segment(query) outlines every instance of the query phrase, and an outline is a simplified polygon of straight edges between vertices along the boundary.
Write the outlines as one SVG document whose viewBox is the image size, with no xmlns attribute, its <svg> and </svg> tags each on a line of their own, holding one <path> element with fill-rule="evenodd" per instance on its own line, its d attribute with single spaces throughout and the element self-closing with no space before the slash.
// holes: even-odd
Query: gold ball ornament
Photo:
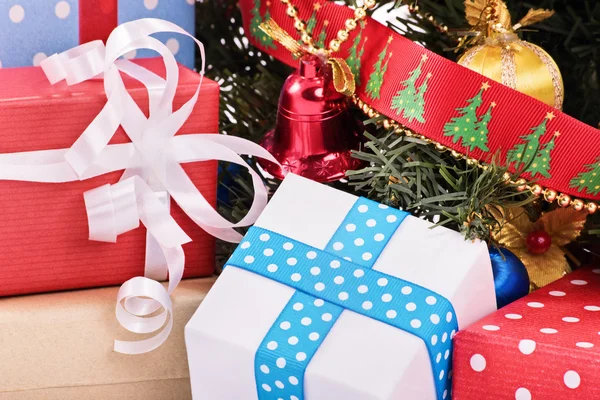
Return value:
<svg viewBox="0 0 600 400">
<path fill-rule="evenodd" d="M 489 78 L 535 98 L 557 109 L 562 109 L 564 94 L 564 87 L 562 77 L 557 65 L 550 55 L 539 46 L 517 39 L 516 34 L 512 41 L 500 41 L 496 43 L 492 42 L 470 48 L 459 60 L 458 63 Z"/>
<path fill-rule="evenodd" d="M 519 39 L 515 31 L 521 27 L 532 25 L 552 16 L 555 11 L 547 10 L 531 10 L 517 24 L 513 25 L 509 11 L 504 1 L 496 0 L 489 2 L 482 0 L 473 0 L 469 3 L 465 2 L 466 8 L 466 18 L 469 23 L 478 34 L 475 40 L 463 39 L 463 44 L 467 46 L 474 45 L 459 58 L 458 63 L 493 80 L 537 99 L 557 109 L 562 109 L 564 94 L 564 87 L 562 77 L 557 65 L 550 55 L 539 46 Z"/>
</svg>

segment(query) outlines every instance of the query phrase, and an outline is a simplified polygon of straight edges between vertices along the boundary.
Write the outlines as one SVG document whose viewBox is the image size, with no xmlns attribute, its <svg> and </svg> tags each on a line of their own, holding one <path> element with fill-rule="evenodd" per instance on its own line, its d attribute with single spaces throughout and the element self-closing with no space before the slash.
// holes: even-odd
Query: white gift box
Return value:
<svg viewBox="0 0 600 400">
<path fill-rule="evenodd" d="M 197 400 L 258 400 L 254 362 L 255 355 L 265 336 L 296 290 L 257 274 L 230 265 L 224 271 L 186 327 L 185 334 L 193 396 Z M 419 337 L 381 322 L 345 309 L 307 366 L 304 379 L 304 400 L 366 400 L 385 399 L 432 400 L 437 398 L 431 364 L 426 345 Z M 451 300 L 460 330 L 497 309 L 491 264 L 486 243 L 466 241 L 459 233 L 442 227 L 431 228 L 430 223 L 409 215 L 399 226 L 374 264 L 373 269 L 428 288 Z M 286 178 L 256 223 L 257 227 L 264 228 L 319 249 L 324 249 L 356 201 L 357 197 L 291 174 Z"/>
</svg>

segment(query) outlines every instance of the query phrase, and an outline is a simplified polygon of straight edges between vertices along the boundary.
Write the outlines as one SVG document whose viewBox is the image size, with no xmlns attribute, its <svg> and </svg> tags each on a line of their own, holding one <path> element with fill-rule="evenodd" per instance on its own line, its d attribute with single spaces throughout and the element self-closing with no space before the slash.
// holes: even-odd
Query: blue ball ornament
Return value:
<svg viewBox="0 0 600 400">
<path fill-rule="evenodd" d="M 515 301 L 525 296 L 529 293 L 530 283 L 529 277 L 525 266 L 517 256 L 508 250 L 504 248 L 500 250 L 495 247 L 490 247 L 489 251 L 494 279 L 498 309 Z"/>
</svg>

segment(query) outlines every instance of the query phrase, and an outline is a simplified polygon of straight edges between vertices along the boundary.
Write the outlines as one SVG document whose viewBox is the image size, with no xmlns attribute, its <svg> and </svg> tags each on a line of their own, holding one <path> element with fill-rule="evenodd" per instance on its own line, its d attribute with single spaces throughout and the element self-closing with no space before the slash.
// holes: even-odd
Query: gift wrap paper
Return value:
<svg viewBox="0 0 600 400">
<path fill-rule="evenodd" d="M 119 288 L 105 288 L 0 299 L 0 400 L 98 400 L 113 399 L 146 400 L 183 400 L 191 398 L 183 328 L 213 283 L 213 278 L 184 280 L 173 294 L 173 301 L 175 310 L 173 331 L 166 342 L 155 351 L 134 357 L 113 352 L 112 343 L 115 337 L 131 339 L 114 318 L 114 302 Z"/>
<path fill-rule="evenodd" d="M 146 246 L 146 231 L 143 227 L 119 236 L 117 244 L 88 241 L 88 224 L 83 195 L 85 191 L 120 180 L 121 171 L 80 182 L 62 183 L 33 183 L 14 181 L 0 181 L 0 296 L 79 288 L 115 285 L 144 274 Z M 104 106 L 106 100 L 101 79 L 88 81 L 72 86 L 62 83 L 50 86 L 40 67 L 0 69 L 0 161 L 3 153 L 69 148 Z M 171 209 L 173 217 L 194 241 L 183 246 L 186 254 L 185 277 L 211 276 L 214 268 L 214 239 L 189 219 L 173 201 Z M 205 133 L 218 133 L 219 86 L 205 77 L 202 84 L 202 93 L 190 117 L 178 134 Z M 216 204 L 216 162 L 182 164 L 188 175 L 211 204 Z M 195 93 L 200 75 L 184 67 L 179 67 L 180 81 L 174 104 L 176 110 Z M 140 83 L 126 76 L 124 81 L 134 100 L 146 111 L 148 105 L 147 91 Z M 160 59 L 143 59 L 135 62 L 160 75 L 165 72 Z M 125 143 L 130 141 L 120 127 L 111 143 Z"/>
<path fill-rule="evenodd" d="M 257 399 L 257 377 L 255 373 L 255 355 L 265 336 L 296 291 L 290 287 L 237 267 L 227 266 L 213 288 L 186 328 L 186 342 L 194 400 Z M 322 342 L 306 369 L 303 383 L 305 400 L 436 399 L 432 367 L 425 343 L 417 336 L 348 310 L 344 310 Z M 428 288 L 452 301 L 459 325 L 462 329 L 496 309 L 492 272 L 485 243 L 465 241 L 461 235 L 444 228 L 431 229 L 428 222 L 407 215 L 375 262 L 372 269 Z M 357 197 L 308 180 L 289 173 L 257 222 L 254 229 L 264 229 L 323 251 L 357 201 Z M 273 384 L 267 398 L 277 399 L 280 387 L 295 383 Z M 376 235 L 379 226 L 367 221 L 371 234 Z M 365 244 L 357 254 L 372 250 Z M 283 265 L 279 268 L 289 268 L 291 274 L 294 263 Z M 349 296 L 358 296 L 367 292 L 358 290 Z M 241 249 L 254 248 L 242 241 Z M 323 283 L 334 286 L 336 281 Z M 292 249 L 287 243 L 282 249 Z M 403 296 L 400 291 L 391 296 Z"/>
<path fill-rule="evenodd" d="M 106 40 L 113 29 L 119 24 L 142 18 L 160 18 L 174 23 L 193 34 L 195 30 L 195 0 L 1 0 L 0 8 L 0 67 L 36 66 L 47 57 L 55 53 L 60 53 L 81 44 L 94 40 Z M 156 36 L 175 54 L 177 61 L 190 68 L 194 68 L 194 56 L 195 46 L 192 40 L 175 34 L 161 34 Z M 127 55 L 128 58 L 153 57 L 157 54 L 149 50 L 141 50 Z"/>
<path fill-rule="evenodd" d="M 553 283 L 505 307 L 461 332 L 455 338 L 453 399 L 458 400 L 600 400 L 600 269 L 587 268 L 576 271 Z"/>
</svg>

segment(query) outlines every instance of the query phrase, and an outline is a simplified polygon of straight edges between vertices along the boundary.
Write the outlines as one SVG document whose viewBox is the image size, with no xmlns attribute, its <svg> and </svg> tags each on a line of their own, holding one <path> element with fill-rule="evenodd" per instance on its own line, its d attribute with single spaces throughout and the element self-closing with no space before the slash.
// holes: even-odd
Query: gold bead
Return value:
<svg viewBox="0 0 600 400">
<path fill-rule="evenodd" d="M 598 207 L 598 206 L 596 203 L 592 202 L 588 202 L 585 206 L 586 210 L 589 214 L 593 214 L 597 211 Z"/>
<path fill-rule="evenodd" d="M 301 38 L 302 42 L 306 45 L 308 45 L 312 42 L 311 37 L 308 33 L 304 32 L 303 32 L 301 36 Z"/>
<path fill-rule="evenodd" d="M 342 42 L 346 41 L 347 40 L 349 35 L 347 31 L 345 30 L 339 30 L 337 36 L 338 39 Z"/>
<path fill-rule="evenodd" d="M 333 39 L 330 43 L 329 45 L 330 49 L 334 52 L 338 52 L 340 48 L 341 42 L 337 39 Z"/>
<path fill-rule="evenodd" d="M 294 28 L 298 31 L 304 31 L 306 28 L 305 23 L 302 21 L 298 19 L 294 21 Z"/>
<path fill-rule="evenodd" d="M 370 118 L 374 118 L 376 115 L 377 114 L 375 110 L 371 108 L 370 108 L 367 113 L 368 117 Z"/>
<path fill-rule="evenodd" d="M 409 136 L 407 137 L 411 137 L 415 136 L 414 132 L 410 130 L 406 129 L 403 130 L 404 135 Z"/>
<path fill-rule="evenodd" d="M 517 190 L 520 192 L 522 192 L 526 190 L 527 188 L 525 179 L 521 178 L 515 182 L 517 186 Z"/>
<path fill-rule="evenodd" d="M 509 182 L 511 178 L 511 177 L 510 173 L 506 172 L 503 175 L 503 179 L 505 182 Z"/>
<path fill-rule="evenodd" d="M 354 14 L 355 18 L 359 20 L 364 18 L 366 15 L 366 11 L 362 8 L 357 8 L 356 10 L 355 8 Z"/>
<path fill-rule="evenodd" d="M 363 104 L 362 109 L 365 114 L 368 113 L 369 109 L 370 111 L 370 106 L 369 108 L 368 104 L 364 103 L 366 104 Z"/>
<path fill-rule="evenodd" d="M 531 191 L 534 195 L 538 196 L 542 194 L 543 190 L 542 186 L 538 185 L 540 184 L 536 184 L 531 187 Z"/>
<path fill-rule="evenodd" d="M 287 15 L 292 18 L 296 18 L 297 14 L 297 10 L 293 5 L 289 4 L 286 11 Z"/>
<path fill-rule="evenodd" d="M 355 20 L 353 19 L 347 19 L 345 22 L 345 26 L 348 30 L 352 30 L 356 28 L 357 26 L 357 24 Z"/>
<path fill-rule="evenodd" d="M 472 166 L 474 166 L 478 164 L 478 161 L 476 159 L 472 158 L 468 158 L 467 161 L 467 165 Z"/>
<path fill-rule="evenodd" d="M 390 120 L 386 119 L 382 122 L 383 126 L 386 130 L 390 129 L 391 125 Z"/>
<path fill-rule="evenodd" d="M 565 194 L 560 194 L 558 198 L 558 205 L 561 207 L 565 208 L 569 206 L 571 202 L 571 198 L 569 195 Z"/>
<path fill-rule="evenodd" d="M 571 204 L 572 208 L 576 211 L 578 211 L 578 212 L 583 210 L 585 206 L 585 204 L 582 200 L 578 199 L 576 199 L 571 202 Z"/>
<path fill-rule="evenodd" d="M 544 193 L 544 199 L 549 202 L 551 203 L 555 201 L 558 195 L 556 191 L 555 190 L 547 189 L 546 189 Z"/>
<path fill-rule="evenodd" d="M 454 150 L 452 150 L 451 153 L 452 157 L 456 159 L 461 159 L 463 155 L 458 152 Z"/>
<path fill-rule="evenodd" d="M 443 26 L 442 29 L 443 32 L 446 33 L 448 32 L 448 28 L 447 26 Z"/>
<path fill-rule="evenodd" d="M 376 4 L 376 0 L 364 0 L 364 3 L 366 7 L 370 9 L 374 7 Z"/>
<path fill-rule="evenodd" d="M 435 147 L 437 148 L 435 149 L 441 152 L 445 151 L 446 150 L 448 149 L 443 145 L 439 143 L 436 143 Z"/>
<path fill-rule="evenodd" d="M 485 164 L 486 165 L 481 165 L 481 168 L 485 171 L 489 169 L 489 165 Z"/>
</svg>

